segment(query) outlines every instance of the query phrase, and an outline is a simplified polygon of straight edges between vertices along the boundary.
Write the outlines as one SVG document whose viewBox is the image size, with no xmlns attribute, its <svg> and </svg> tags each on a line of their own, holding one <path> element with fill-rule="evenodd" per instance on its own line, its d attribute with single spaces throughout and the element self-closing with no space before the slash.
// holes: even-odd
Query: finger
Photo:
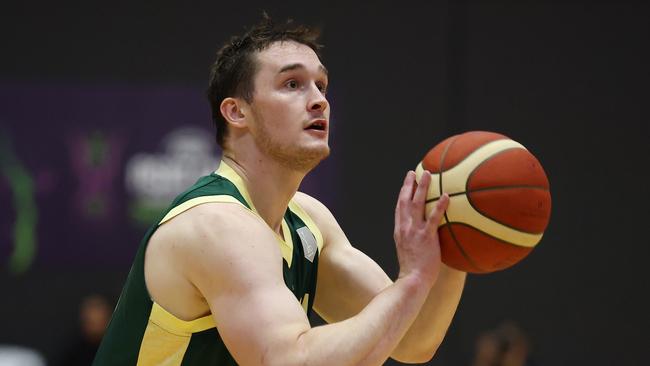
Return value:
<svg viewBox="0 0 650 366">
<path fill-rule="evenodd" d="M 415 205 L 417 210 L 423 210 L 426 198 L 431 180 L 431 176 L 429 172 L 425 170 L 421 176 L 421 177 L 416 190 L 413 196 L 413 201 Z M 418 214 L 422 214 L 419 211 Z"/>
<path fill-rule="evenodd" d="M 418 185 L 417 173 L 415 173 L 414 176 L 414 182 L 409 193 L 409 202 L 412 201 L 414 195 Z"/>
<path fill-rule="evenodd" d="M 400 191 L 398 198 L 398 202 L 406 202 L 410 201 L 415 180 L 415 173 L 412 171 L 408 171 Z"/>
<path fill-rule="evenodd" d="M 415 184 L 415 173 L 412 171 L 408 171 L 405 178 L 398 197 L 398 201 L 396 207 L 396 213 L 395 218 L 397 222 L 408 216 L 408 210 L 411 205 L 411 200 L 413 188 Z"/>
<path fill-rule="evenodd" d="M 431 212 L 427 220 L 429 225 L 437 229 L 444 213 L 448 207 L 449 203 L 449 197 L 447 193 L 444 193 L 439 199 L 435 206 Z"/>
</svg>

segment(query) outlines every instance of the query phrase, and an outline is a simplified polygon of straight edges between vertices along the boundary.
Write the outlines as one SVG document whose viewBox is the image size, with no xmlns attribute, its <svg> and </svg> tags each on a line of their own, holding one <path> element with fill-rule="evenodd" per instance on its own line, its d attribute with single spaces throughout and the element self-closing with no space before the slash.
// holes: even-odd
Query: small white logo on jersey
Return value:
<svg viewBox="0 0 650 366">
<path fill-rule="evenodd" d="M 317 252 L 317 246 L 316 239 L 312 232 L 308 229 L 309 228 L 305 226 L 296 230 L 297 233 L 301 240 L 303 248 L 305 258 L 311 262 L 313 262 L 315 256 Z"/>
</svg>

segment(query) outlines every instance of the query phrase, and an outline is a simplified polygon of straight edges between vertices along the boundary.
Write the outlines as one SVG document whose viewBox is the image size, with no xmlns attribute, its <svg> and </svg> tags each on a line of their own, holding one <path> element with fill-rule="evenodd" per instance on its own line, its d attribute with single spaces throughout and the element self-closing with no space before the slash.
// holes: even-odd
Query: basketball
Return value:
<svg viewBox="0 0 650 366">
<path fill-rule="evenodd" d="M 548 179 L 539 161 L 521 144 L 501 134 L 481 131 L 472 131 L 447 138 L 428 152 L 416 168 L 417 181 L 427 169 L 432 177 L 427 196 L 426 213 L 432 210 L 442 194 L 447 193 L 450 199 L 449 205 L 443 216 L 438 230 L 440 241 L 442 261 L 453 268 L 472 273 L 488 273 L 508 268 L 526 257 L 540 241 L 549 221 L 551 209 L 551 199 Z"/>
</svg>

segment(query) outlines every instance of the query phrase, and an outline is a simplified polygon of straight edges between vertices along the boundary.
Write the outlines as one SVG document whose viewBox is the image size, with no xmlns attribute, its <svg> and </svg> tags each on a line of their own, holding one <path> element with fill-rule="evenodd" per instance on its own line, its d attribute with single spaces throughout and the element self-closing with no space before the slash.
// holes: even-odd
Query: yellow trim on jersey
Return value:
<svg viewBox="0 0 650 366">
<path fill-rule="evenodd" d="M 262 219 L 254 205 L 245 185 L 243 180 L 233 168 L 229 166 L 226 162 L 222 160 L 218 169 L 215 173 L 227 179 L 233 183 L 250 207 L 253 213 L 268 226 L 268 224 Z M 273 231 L 280 245 L 282 255 L 290 268 L 292 264 L 293 252 L 293 243 L 290 231 L 287 224 L 283 218 L 281 225 L 282 225 L 282 236 L 278 235 L 275 231 Z"/>
<path fill-rule="evenodd" d="M 214 195 L 212 196 L 203 196 L 191 199 L 171 209 L 159 223 L 161 225 L 189 209 L 204 203 L 236 203 L 244 206 L 240 201 L 233 197 L 229 195 Z"/>
<path fill-rule="evenodd" d="M 191 335 L 178 335 L 167 331 L 158 325 L 149 320 L 140 348 L 138 355 L 137 366 L 157 366 L 161 365 L 168 366 L 180 366 L 191 339 Z"/>
<path fill-rule="evenodd" d="M 253 212 L 259 215 L 259 214 L 253 203 L 251 198 L 247 190 L 243 180 L 233 168 L 229 166 L 226 162 L 222 160 L 219 167 L 215 173 L 227 179 L 234 184 L 250 207 Z"/>
<path fill-rule="evenodd" d="M 303 298 L 301 302 L 301 304 L 305 312 L 306 314 L 308 310 L 309 298 L 309 293 L 306 293 Z"/>
<path fill-rule="evenodd" d="M 280 247 L 283 257 L 287 263 L 288 267 L 291 267 L 292 263 L 293 253 L 293 242 L 289 227 L 285 220 L 283 218 L 281 225 L 282 229 L 282 233 L 287 239 L 282 241 L 281 238 L 278 234 L 277 238 L 280 243 Z"/>
<path fill-rule="evenodd" d="M 211 314 L 191 321 L 183 321 L 167 311 L 154 301 L 141 344 L 138 356 L 137 366 L 152 366 L 156 365 L 175 366 L 180 366 L 191 339 L 192 334 L 216 327 L 215 321 Z M 229 195 L 215 195 L 211 196 L 204 196 L 191 199 L 171 209 L 159 223 L 161 225 L 193 207 L 205 203 L 234 203 L 245 206 L 242 202 Z M 266 224 L 257 211 L 253 204 L 242 178 L 232 168 L 222 161 L 216 173 L 232 182 L 249 205 L 254 216 Z M 283 219 L 281 224 L 282 230 L 282 237 L 276 233 L 277 242 L 279 242 L 282 256 L 291 268 L 293 255 L 293 242 L 291 232 L 287 222 Z M 322 250 L 323 244 L 322 234 L 312 219 L 293 199 L 289 204 L 289 209 L 303 221 L 316 238 L 318 250 Z M 306 312 L 309 302 L 309 293 L 306 293 L 300 303 Z"/>
<path fill-rule="evenodd" d="M 152 308 L 150 316 L 150 321 L 171 333 L 181 336 L 188 336 L 194 333 L 217 327 L 211 314 L 205 316 L 191 321 L 185 321 L 180 319 L 168 312 L 158 304 L 154 302 Z"/>
<path fill-rule="evenodd" d="M 296 201 L 292 199 L 289 203 L 289 207 L 294 214 L 296 214 L 306 225 L 315 237 L 318 249 L 320 254 L 320 252 L 323 246 L 324 241 L 321 232 L 314 221 L 312 219 Z"/>
<path fill-rule="evenodd" d="M 156 365 L 175 366 L 180 366 L 188 346 L 190 342 L 192 333 L 194 333 L 213 328 L 215 328 L 215 324 L 211 314 L 191 321 L 184 321 L 177 318 L 173 315 L 154 302 L 151 311 L 148 323 L 141 344 L 138 356 L 137 366 L 152 366 Z"/>
</svg>

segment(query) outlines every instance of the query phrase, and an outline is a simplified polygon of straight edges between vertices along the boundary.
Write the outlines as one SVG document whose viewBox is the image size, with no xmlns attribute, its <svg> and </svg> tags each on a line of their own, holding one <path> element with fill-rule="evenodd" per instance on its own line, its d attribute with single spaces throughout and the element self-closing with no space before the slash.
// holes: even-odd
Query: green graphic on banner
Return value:
<svg viewBox="0 0 650 366">
<path fill-rule="evenodd" d="M 14 247 L 8 261 L 8 269 L 13 274 L 21 274 L 26 272 L 31 266 L 36 255 L 37 248 L 36 229 L 38 214 L 34 196 L 34 184 L 32 178 L 15 155 L 10 141 L 5 133 L 0 135 L 0 173 L 9 183 L 10 188 L 13 194 L 13 202 L 16 212 L 16 219 L 13 228 Z"/>
</svg>

